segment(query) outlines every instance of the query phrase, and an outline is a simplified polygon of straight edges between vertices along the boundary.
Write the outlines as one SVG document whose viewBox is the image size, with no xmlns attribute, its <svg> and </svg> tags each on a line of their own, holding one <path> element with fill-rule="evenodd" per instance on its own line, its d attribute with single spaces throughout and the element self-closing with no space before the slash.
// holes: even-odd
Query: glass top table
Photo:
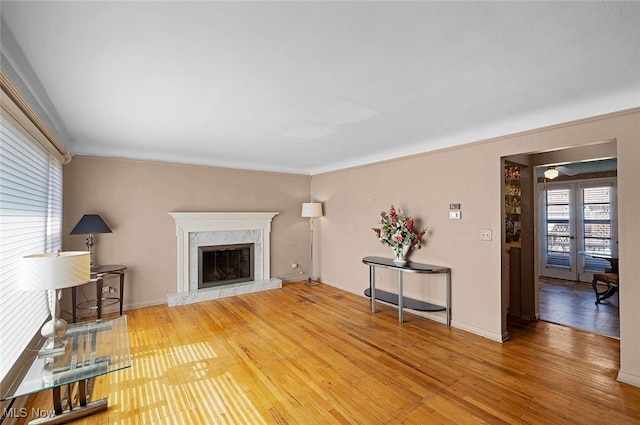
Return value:
<svg viewBox="0 0 640 425">
<path fill-rule="evenodd" d="M 579 251 L 578 253 L 581 255 L 588 256 L 593 258 L 597 258 L 606 260 L 610 263 L 611 267 L 611 272 L 618 273 L 618 257 L 612 253 L 596 251 Z"/>
<path fill-rule="evenodd" d="M 64 352 L 53 356 L 39 356 L 39 347 L 27 347 L 24 365 L 11 385 L 7 385 L 0 394 L 3 401 L 49 389 L 53 389 L 54 417 L 59 421 L 61 415 L 70 415 L 68 421 L 107 409 L 107 398 L 87 404 L 90 381 L 95 377 L 126 368 L 131 367 L 127 316 L 121 316 L 112 320 L 70 324 L 62 339 L 65 343 Z M 79 407 L 68 406 L 69 410 L 65 411 L 60 390 L 61 386 L 78 384 Z M 47 423 L 39 420 L 38 424 Z"/>
</svg>

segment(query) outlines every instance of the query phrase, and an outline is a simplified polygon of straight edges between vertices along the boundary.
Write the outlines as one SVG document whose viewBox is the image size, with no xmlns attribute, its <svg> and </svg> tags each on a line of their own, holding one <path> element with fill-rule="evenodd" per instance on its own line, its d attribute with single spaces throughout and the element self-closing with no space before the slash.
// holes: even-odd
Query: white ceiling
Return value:
<svg viewBox="0 0 640 425">
<path fill-rule="evenodd" d="M 353 2 L 85 1 L 1 1 L 3 66 L 23 80 L 62 142 L 75 154 L 156 160 L 310 174 L 456 145 L 589 116 L 640 106 L 640 2 Z"/>
</svg>

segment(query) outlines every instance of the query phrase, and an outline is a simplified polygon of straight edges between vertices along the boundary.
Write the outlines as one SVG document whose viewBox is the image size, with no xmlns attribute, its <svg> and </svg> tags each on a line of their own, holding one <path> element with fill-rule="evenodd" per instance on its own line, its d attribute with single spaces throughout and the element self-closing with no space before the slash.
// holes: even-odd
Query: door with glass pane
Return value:
<svg viewBox="0 0 640 425">
<path fill-rule="evenodd" d="M 612 256 L 617 258 L 617 240 L 616 201 L 615 185 L 611 183 L 593 183 L 579 185 L 579 189 L 582 214 L 580 223 L 581 235 L 579 251 L 595 252 L 599 254 Z M 600 272 L 611 266 L 610 261 L 585 255 L 581 255 L 579 259 L 580 263 L 580 271 L 579 280 L 591 282 L 594 272 Z"/>
<path fill-rule="evenodd" d="M 543 192 L 543 202 L 541 202 L 543 227 L 542 231 L 543 249 L 541 272 L 543 276 L 572 280 L 576 279 L 576 265 L 575 222 L 574 218 L 576 214 L 575 199 L 575 191 L 572 185 L 549 185 Z"/>
<path fill-rule="evenodd" d="M 594 272 L 600 272 L 610 266 L 609 261 L 578 254 L 582 251 L 590 251 L 617 256 L 617 227 L 615 211 L 616 202 L 615 181 L 599 181 L 583 183 L 547 183 L 547 187 L 542 189 L 541 216 L 542 227 L 541 274 L 548 277 L 587 282 L 592 280 Z"/>
</svg>

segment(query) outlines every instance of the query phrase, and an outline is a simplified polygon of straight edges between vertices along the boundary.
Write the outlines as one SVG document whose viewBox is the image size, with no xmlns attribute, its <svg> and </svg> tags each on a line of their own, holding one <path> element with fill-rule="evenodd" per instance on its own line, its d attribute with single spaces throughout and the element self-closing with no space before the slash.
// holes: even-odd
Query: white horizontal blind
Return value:
<svg viewBox="0 0 640 425">
<path fill-rule="evenodd" d="M 583 225 L 584 249 L 588 251 L 593 251 L 605 254 L 612 254 L 612 223 L 611 198 L 612 186 L 597 186 L 595 187 L 587 187 L 582 189 L 583 201 Z M 609 266 L 609 262 L 605 260 L 585 256 L 584 263 L 585 270 L 601 271 Z"/>
<path fill-rule="evenodd" d="M 4 122 L 0 124 L 0 351 L 0 380 L 5 376 L 49 314 L 45 292 L 24 292 L 19 287 L 20 260 L 23 256 L 38 253 L 52 252 L 61 248 L 62 206 L 62 164 L 52 155 L 8 123 Z"/>
<path fill-rule="evenodd" d="M 571 230 L 570 225 L 571 216 L 570 205 L 570 189 L 550 189 L 546 191 L 546 207 L 545 212 L 546 234 L 546 266 L 571 268 L 570 242 L 570 234 Z"/>
</svg>

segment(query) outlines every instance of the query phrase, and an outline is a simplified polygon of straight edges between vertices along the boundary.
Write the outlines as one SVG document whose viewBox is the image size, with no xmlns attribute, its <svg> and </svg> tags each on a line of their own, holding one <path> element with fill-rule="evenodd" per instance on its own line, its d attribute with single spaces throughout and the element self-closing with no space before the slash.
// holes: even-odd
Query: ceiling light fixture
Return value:
<svg viewBox="0 0 640 425">
<path fill-rule="evenodd" d="M 545 178 L 551 180 L 557 178 L 559 175 L 559 171 L 554 167 L 549 167 L 547 168 L 549 169 L 545 170 L 544 175 Z"/>
</svg>

